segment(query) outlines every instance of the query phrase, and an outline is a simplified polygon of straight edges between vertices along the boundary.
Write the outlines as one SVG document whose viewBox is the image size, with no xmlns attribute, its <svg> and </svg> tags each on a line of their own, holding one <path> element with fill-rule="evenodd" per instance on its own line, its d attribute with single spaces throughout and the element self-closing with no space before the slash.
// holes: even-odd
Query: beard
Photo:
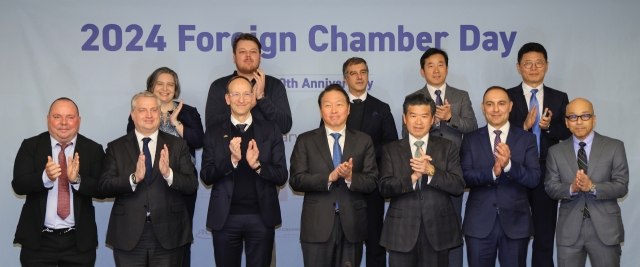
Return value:
<svg viewBox="0 0 640 267">
<path fill-rule="evenodd" d="M 249 74 L 251 74 L 255 72 L 259 67 L 259 63 L 254 66 L 253 64 L 249 65 L 245 64 L 242 65 L 236 64 L 237 70 L 242 73 Z"/>
</svg>

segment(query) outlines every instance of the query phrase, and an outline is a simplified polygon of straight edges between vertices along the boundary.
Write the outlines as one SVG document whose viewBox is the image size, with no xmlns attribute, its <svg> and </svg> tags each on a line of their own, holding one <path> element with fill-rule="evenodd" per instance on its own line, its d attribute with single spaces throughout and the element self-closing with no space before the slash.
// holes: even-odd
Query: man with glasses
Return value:
<svg viewBox="0 0 640 267">
<path fill-rule="evenodd" d="M 548 148 L 569 137 L 571 134 L 565 125 L 562 115 L 568 102 L 568 97 L 566 93 L 551 88 L 544 85 L 543 80 L 548 69 L 547 52 L 541 44 L 531 42 L 523 45 L 519 51 L 516 67 L 518 72 L 522 77 L 523 82 L 519 85 L 508 90 L 509 97 L 513 102 L 513 107 L 510 113 L 509 120 L 513 126 L 522 128 L 536 135 L 541 171 L 540 183 L 533 189 L 529 191 L 529 201 L 533 218 L 535 233 L 532 248 L 532 254 L 531 267 L 553 267 L 553 244 L 556 224 L 558 203 L 545 193 L 543 183 L 545 176 L 545 164 Z"/>
<path fill-rule="evenodd" d="M 285 184 L 288 176 L 283 140 L 278 126 L 274 122 L 255 118 L 250 111 L 255 91 L 249 79 L 243 76 L 235 76 L 229 80 L 225 97 L 226 102 L 230 107 L 231 113 L 226 121 L 216 123 L 207 129 L 204 141 L 202 159 L 201 178 L 204 183 L 212 186 L 206 226 L 211 229 L 212 234 L 216 266 L 241 267 L 241 258 L 244 246 L 247 266 L 260 266 L 265 267 L 271 265 L 275 231 L 275 226 L 281 224 L 281 216 L 279 202 L 276 188 Z"/>
<path fill-rule="evenodd" d="M 596 120 L 592 103 L 585 99 L 577 98 L 570 102 L 566 109 L 565 123 L 574 136 L 549 149 L 547 161 L 547 175 L 544 183 L 546 191 L 554 201 L 561 200 L 557 230 L 557 258 L 558 266 L 585 266 L 587 254 L 592 266 L 620 266 L 621 248 L 620 243 L 624 242 L 624 231 L 618 199 L 623 197 L 628 193 L 629 171 L 623 142 L 599 134 L 594 131 Z"/>
</svg>

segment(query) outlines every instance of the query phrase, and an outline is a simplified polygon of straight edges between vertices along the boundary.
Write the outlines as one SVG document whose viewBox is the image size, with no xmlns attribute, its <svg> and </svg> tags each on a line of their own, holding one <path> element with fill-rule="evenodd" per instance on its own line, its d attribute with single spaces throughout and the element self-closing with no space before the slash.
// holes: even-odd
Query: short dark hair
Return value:
<svg viewBox="0 0 640 267">
<path fill-rule="evenodd" d="M 352 65 L 355 65 L 363 63 L 365 64 L 367 72 L 369 72 L 368 66 L 366 61 L 362 58 L 358 57 L 351 57 L 344 62 L 342 70 L 343 74 L 343 77 L 346 78 L 347 76 L 347 68 Z"/>
<path fill-rule="evenodd" d="M 541 44 L 533 42 L 530 42 L 523 45 L 518 52 L 517 63 L 521 63 L 520 62 L 524 54 L 531 52 L 538 52 L 542 54 L 546 62 L 547 60 L 547 52 L 545 48 Z"/>
<path fill-rule="evenodd" d="M 228 82 L 226 86 L 226 92 L 228 95 L 229 91 L 229 87 L 231 83 L 235 80 L 239 79 L 243 79 L 248 82 L 251 86 L 251 92 L 253 92 L 253 85 L 251 81 L 247 78 L 243 76 L 239 75 L 232 77 Z"/>
<path fill-rule="evenodd" d="M 448 57 L 447 53 L 443 50 L 438 48 L 430 48 L 424 52 L 420 59 L 420 68 L 423 69 L 424 69 L 424 64 L 427 58 L 428 58 L 433 55 L 438 54 L 442 55 L 444 57 L 446 66 L 448 66 Z"/>
<path fill-rule="evenodd" d="M 343 87 L 339 84 L 331 84 L 325 87 L 325 88 L 320 94 L 318 98 L 318 104 L 320 108 L 321 106 L 321 102 L 323 97 L 325 93 L 332 91 L 336 91 L 341 92 L 344 96 L 348 107 L 350 104 L 349 97 L 347 93 Z"/>
<path fill-rule="evenodd" d="M 49 113 L 47 114 L 50 114 L 52 107 L 56 102 L 61 101 L 68 101 L 72 103 L 76 108 L 79 117 L 79 111 L 78 107 L 74 101 L 69 98 L 65 97 L 61 97 L 55 100 L 54 100 L 50 106 Z"/>
<path fill-rule="evenodd" d="M 252 41 L 257 44 L 259 51 L 260 54 L 261 52 L 261 44 L 257 37 L 249 33 L 242 33 L 235 38 L 232 44 L 233 52 L 234 55 L 236 52 L 237 45 L 239 41 L 244 40 L 248 41 Z"/>
<path fill-rule="evenodd" d="M 435 109 L 436 109 L 434 100 L 431 97 L 421 93 L 416 93 L 406 96 L 403 105 L 403 114 L 407 114 L 409 106 L 415 106 L 424 105 L 429 106 L 431 111 L 431 115 L 434 116 L 435 114 Z"/>
<path fill-rule="evenodd" d="M 156 83 L 158 79 L 161 74 L 169 74 L 173 76 L 175 86 L 174 99 L 178 99 L 181 92 L 179 81 L 177 73 L 171 69 L 167 67 L 161 67 L 157 69 L 148 77 L 146 85 L 147 85 L 147 89 L 146 90 L 152 93 L 153 93 L 154 88 Z"/>
<path fill-rule="evenodd" d="M 496 90 L 500 90 L 504 92 L 507 96 L 510 102 L 511 100 L 509 96 L 508 92 L 504 87 L 498 86 L 492 86 L 487 89 L 486 90 L 483 95 L 483 101 L 484 103 L 484 98 L 489 91 Z"/>
</svg>

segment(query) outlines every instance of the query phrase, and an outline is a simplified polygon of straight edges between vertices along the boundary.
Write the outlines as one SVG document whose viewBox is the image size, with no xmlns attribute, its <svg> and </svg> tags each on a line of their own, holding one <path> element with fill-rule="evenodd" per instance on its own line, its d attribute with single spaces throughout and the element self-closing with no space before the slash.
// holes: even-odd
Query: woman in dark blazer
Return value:
<svg viewBox="0 0 640 267">
<path fill-rule="evenodd" d="M 181 91 L 177 73 L 166 67 L 160 67 L 153 72 L 147 79 L 147 91 L 152 92 L 161 99 L 161 118 L 159 130 L 184 139 L 188 145 L 192 161 L 195 167 L 195 150 L 202 147 L 204 134 L 203 126 L 200 115 L 195 107 L 184 104 L 182 100 L 179 102 L 175 101 L 179 96 Z M 197 190 L 194 194 L 185 196 L 187 209 L 193 227 L 193 220 L 195 205 L 197 197 Z M 183 266 L 190 267 L 190 244 L 184 248 Z M 132 132 L 135 128 L 131 116 L 129 116 L 127 128 L 127 132 Z M 195 177 L 198 177 L 196 169 Z"/>
</svg>

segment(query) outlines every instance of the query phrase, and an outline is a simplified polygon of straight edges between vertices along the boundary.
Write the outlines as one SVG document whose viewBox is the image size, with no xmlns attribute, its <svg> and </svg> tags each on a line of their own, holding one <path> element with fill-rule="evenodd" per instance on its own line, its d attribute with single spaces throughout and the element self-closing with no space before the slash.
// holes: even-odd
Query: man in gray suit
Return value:
<svg viewBox="0 0 640 267">
<path fill-rule="evenodd" d="M 380 244 L 389 249 L 389 263 L 391 267 L 422 266 L 420 267 L 433 266 L 447 267 L 449 263 L 449 249 L 462 245 L 460 223 L 450 196 L 462 194 L 465 186 L 460 165 L 458 149 L 452 141 L 429 134 L 436 108 L 433 100 L 422 94 L 414 94 L 407 97 L 403 105 L 403 121 L 407 126 L 409 137 L 389 144 L 384 147 L 380 169 L 380 193 L 385 198 L 391 198 L 384 225 Z"/>
<path fill-rule="evenodd" d="M 545 190 L 552 199 L 561 200 L 556 231 L 558 267 L 573 266 L 585 266 L 587 254 L 593 267 L 620 266 L 621 247 L 619 243 L 624 242 L 624 232 L 620 209 L 617 199 L 625 196 L 628 191 L 629 173 L 624 145 L 621 141 L 600 135 L 593 130 L 596 123 L 596 118 L 592 104 L 587 99 L 576 98 L 567 105 L 565 121 L 568 128 L 573 133 L 572 137 L 550 148 L 547 157 L 547 168 L 545 184 Z"/>
<path fill-rule="evenodd" d="M 345 127 L 349 111 L 349 99 L 345 90 L 339 84 L 331 84 L 319 95 L 318 102 L 324 126 L 299 135 L 293 149 L 290 161 L 290 185 L 293 190 L 305 193 L 301 219 L 300 241 L 302 247 L 304 266 L 360 266 L 363 249 L 363 242 L 367 236 L 367 228 L 366 203 L 362 196 L 374 191 L 378 174 L 375 151 L 371 138 L 367 134 Z"/>
<path fill-rule="evenodd" d="M 454 142 L 458 150 L 462 142 L 463 135 L 473 131 L 478 128 L 477 122 L 468 93 L 468 92 L 450 86 L 446 83 L 446 79 L 448 72 L 448 56 L 446 52 L 437 48 L 431 48 L 424 52 L 420 59 L 420 74 L 426 79 L 426 84 L 423 88 L 411 94 L 420 93 L 429 96 L 435 101 L 436 107 L 435 118 L 430 130 L 430 134 L 436 136 L 445 138 Z M 449 267 L 462 267 L 463 261 L 463 250 L 462 246 L 451 250 Z M 459 221 L 462 221 L 461 214 L 463 198 L 463 193 L 451 196 Z M 407 133 L 405 125 L 403 125 L 403 138 L 407 138 Z"/>
</svg>

